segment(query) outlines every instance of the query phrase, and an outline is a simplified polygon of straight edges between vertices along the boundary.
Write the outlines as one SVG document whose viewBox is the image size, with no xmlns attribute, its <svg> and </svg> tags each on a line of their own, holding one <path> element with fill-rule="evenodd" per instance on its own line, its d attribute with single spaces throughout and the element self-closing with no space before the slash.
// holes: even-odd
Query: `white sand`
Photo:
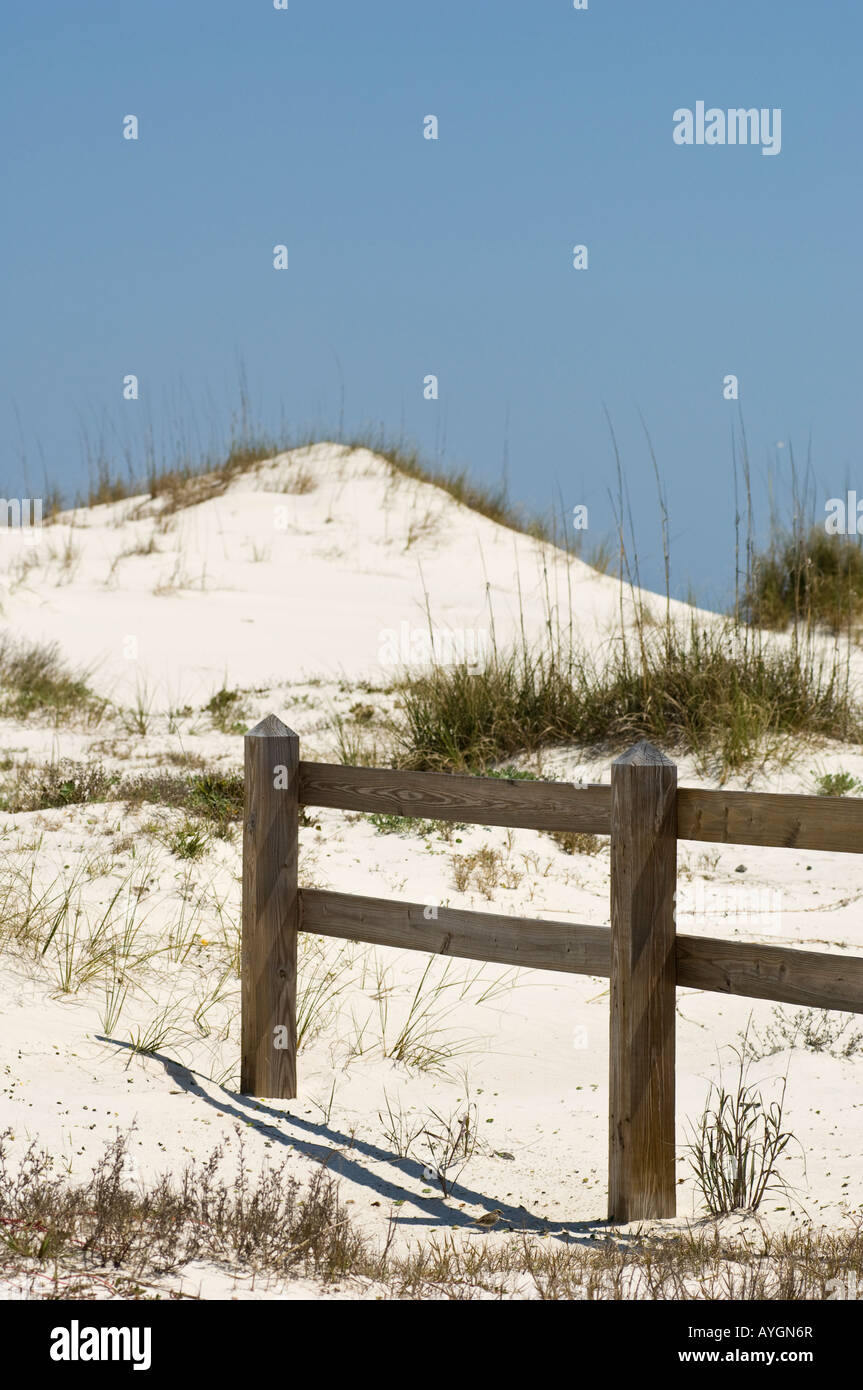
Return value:
<svg viewBox="0 0 863 1390">
<path fill-rule="evenodd" d="M 252 1167 L 285 1159 L 301 1179 L 326 1158 L 358 1223 L 381 1239 L 394 1212 L 400 1242 L 428 1238 L 498 1205 L 511 1226 L 582 1237 L 602 1232 L 606 1208 L 608 982 L 451 962 L 439 1005 L 426 1041 L 452 1053 L 442 1072 L 408 1067 L 388 1056 L 428 957 L 327 942 L 326 959 L 344 966 L 332 1014 L 300 1056 L 300 1098 L 290 1103 L 238 1095 L 238 983 L 231 974 L 198 1028 L 191 1015 L 223 978 L 227 947 L 238 929 L 240 841 L 213 840 L 202 861 L 182 861 L 157 839 L 184 819 L 181 812 L 106 804 L 0 817 L 5 861 L 47 884 L 79 876 L 84 919 L 92 928 L 117 885 L 126 884 L 111 915 L 115 930 L 135 910 L 143 942 L 187 933 L 184 961 L 163 956 L 138 973 L 118 1022 L 104 1035 L 105 976 L 74 980 L 70 993 L 59 988 L 70 941 L 61 933 L 40 961 L 6 957 L 0 979 L 2 1090 L 0 1128 L 12 1127 L 16 1148 L 35 1138 L 79 1175 L 87 1172 L 109 1138 L 133 1125 L 134 1175 L 144 1179 L 222 1144 L 231 1163 L 242 1132 Z M 26 555 L 37 562 L 5 583 L 4 629 L 27 638 L 57 640 L 66 659 L 92 668 L 92 687 L 130 705 L 139 693 L 152 711 L 146 736 L 109 717 L 99 728 L 68 730 L 2 720 L 2 748 L 16 758 L 97 757 L 107 768 L 160 767 L 181 749 L 228 768 L 241 766 L 242 737 L 215 732 L 199 707 L 223 684 L 243 687 L 248 722 L 271 710 L 300 732 L 304 757 L 335 757 L 330 715 L 361 703 L 387 711 L 393 667 L 380 659 L 387 632 L 422 631 L 428 620 L 453 635 L 495 629 L 503 645 L 516 632 L 521 604 L 528 634 L 542 634 L 548 594 L 587 645 L 601 652 L 620 611 L 617 581 L 468 511 L 429 485 L 391 479 L 386 464 L 369 454 L 322 445 L 298 457 L 284 456 L 232 485 L 226 494 L 179 513 L 164 533 L 156 516 L 132 521 L 135 502 L 97 508 L 44 530 L 33 548 L 0 532 L 2 573 Z M 301 833 L 303 881 L 345 891 L 607 924 L 609 851 L 570 856 L 540 833 L 471 827 L 452 836 L 380 833 L 364 818 L 323 811 Z M 681 844 L 679 929 L 855 953 L 863 949 L 863 864 L 856 856 Z M 796 1048 L 790 1060 L 786 1119 L 802 1144 L 783 1165 L 796 1194 L 768 1197 L 761 1213 L 770 1224 L 843 1224 L 860 1215 L 863 1196 L 863 1060 Z M 748 1019 L 762 1032 L 775 1017 L 775 1005 L 681 990 L 678 995 L 679 1225 L 698 1216 L 697 1196 L 683 1152 L 687 1122 L 695 1119 Z M 413 1159 L 399 1158 L 385 1134 L 385 1097 L 408 1118 L 460 1110 L 469 1084 L 484 1144 L 446 1205 Z M 813 790 L 812 768 L 863 772 L 863 750 L 824 747 L 753 779 L 769 790 Z M 277 1288 L 202 1266 L 164 1282 L 209 1296 L 309 1296 L 308 1280 Z M 475 884 L 456 890 L 452 858 L 487 846 L 501 851 L 500 880 L 487 899 Z M 607 763 L 556 747 L 542 761 L 547 774 L 573 781 L 607 779 Z M 129 1055 L 129 1034 L 167 1007 L 169 1030 L 155 1057 Z M 768 1097 L 789 1060 L 786 1050 L 756 1065 Z M 267 490 L 305 468 L 316 487 L 303 495 Z M 162 553 L 115 557 L 154 535 Z M 698 785 L 693 766 L 680 764 L 680 782 Z M 60 553 L 70 540 L 77 555 L 64 570 Z M 136 660 L 123 655 L 128 638 L 137 639 Z M 501 1230 L 464 1239 L 508 1239 Z"/>
</svg>

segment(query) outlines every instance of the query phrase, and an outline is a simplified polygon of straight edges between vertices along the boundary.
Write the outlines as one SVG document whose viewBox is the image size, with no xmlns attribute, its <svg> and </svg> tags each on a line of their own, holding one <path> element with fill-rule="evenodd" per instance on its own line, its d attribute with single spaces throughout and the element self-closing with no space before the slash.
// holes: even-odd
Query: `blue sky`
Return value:
<svg viewBox="0 0 863 1390">
<path fill-rule="evenodd" d="M 592 538 L 613 529 L 614 462 L 605 409 L 619 441 L 646 581 L 661 582 L 658 507 L 639 412 L 649 427 L 670 503 L 674 586 L 714 600 L 729 590 L 734 552 L 731 436 L 739 405 L 723 399 L 723 377 L 735 373 L 764 517 L 768 466 L 781 504 L 787 489 L 789 440 L 802 459 L 811 436 L 818 503 L 860 482 L 861 334 L 860 5 L 779 0 L 728 0 L 724 5 L 598 0 L 575 12 L 569 0 L 334 0 L 292 0 L 284 13 L 267 0 L 91 0 L 47 3 L 3 8 L 0 98 L 4 131 L 0 433 L 5 494 L 40 486 L 44 471 L 70 490 L 86 481 L 85 438 L 117 455 L 151 423 L 158 439 L 208 443 L 228 430 L 242 359 L 258 421 L 335 433 L 342 408 L 347 431 L 372 423 L 488 480 L 499 479 L 506 448 L 510 494 L 531 506 L 588 504 Z M 771 158 L 756 147 L 675 146 L 672 113 L 699 100 L 716 107 L 781 108 L 782 150 Z M 140 400 L 122 401 L 125 374 L 138 375 Z M 589 269 L 572 269 L 572 245 L 588 245 Z M 273 245 L 289 246 L 289 270 L 273 270 Z M 139 116 L 139 140 L 122 139 L 124 115 Z M 439 400 L 423 399 L 423 378 L 438 376 Z M 423 139 L 425 115 L 438 116 L 439 140 Z"/>
</svg>

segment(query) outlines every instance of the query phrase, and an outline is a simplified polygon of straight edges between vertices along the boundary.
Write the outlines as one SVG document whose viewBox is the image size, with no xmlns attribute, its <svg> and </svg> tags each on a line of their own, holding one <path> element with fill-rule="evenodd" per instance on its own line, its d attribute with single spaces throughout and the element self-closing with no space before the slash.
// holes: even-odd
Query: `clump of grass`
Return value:
<svg viewBox="0 0 863 1390">
<path fill-rule="evenodd" d="M 537 752 L 551 741 L 571 741 L 590 746 L 621 746 L 645 737 L 666 749 L 692 753 L 702 767 L 732 773 L 757 758 L 780 753 L 792 735 L 858 739 L 863 723 L 841 668 L 823 664 L 809 646 L 773 644 L 731 620 L 701 626 L 694 617 L 684 630 L 670 622 L 654 631 L 639 626 L 635 637 L 621 638 L 614 661 L 600 666 L 562 640 L 532 652 L 526 642 L 506 654 L 494 649 L 479 669 L 462 664 L 440 666 L 404 680 L 401 690 L 403 720 L 398 733 L 400 762 L 409 768 L 473 772 L 521 752 Z"/>
<path fill-rule="evenodd" d="M 134 1055 L 156 1055 L 162 1052 L 172 1039 L 180 1035 L 178 1026 L 181 1009 L 176 1003 L 168 1003 L 157 1010 L 148 1023 L 135 1027 L 129 1035 L 129 1047 Z"/>
<path fill-rule="evenodd" d="M 117 794 L 117 799 L 125 802 L 128 807 L 150 804 L 181 808 L 188 805 L 190 793 L 190 779 L 179 774 L 161 770 L 153 772 L 140 772 L 124 778 Z"/>
<path fill-rule="evenodd" d="M 212 822 L 218 835 L 224 839 L 233 823 L 242 819 L 244 804 L 244 778 L 242 773 L 203 773 L 192 777 L 189 784 L 188 806 L 191 812 L 202 816 Z"/>
<path fill-rule="evenodd" d="M 545 513 L 531 513 L 510 500 L 506 482 L 486 483 L 471 477 L 467 469 L 443 469 L 424 458 L 416 446 L 387 438 L 383 431 L 368 430 L 343 441 L 347 448 L 365 448 L 387 461 L 394 479 L 405 477 L 431 484 L 446 493 L 459 504 L 503 526 L 574 553 L 601 572 L 606 573 L 612 558 L 606 541 L 600 540 L 587 550 L 583 531 L 573 531 L 550 509 Z"/>
<path fill-rule="evenodd" d="M 173 829 L 169 834 L 167 840 L 168 847 L 177 858 L 188 860 L 200 860 L 206 852 L 210 841 L 209 833 L 199 824 L 187 819 L 183 824 Z"/>
<path fill-rule="evenodd" d="M 595 855 L 601 851 L 606 841 L 600 836 L 583 832 L 567 831 L 549 831 L 549 837 L 555 841 L 564 853 L 572 855 L 577 854 Z"/>
<path fill-rule="evenodd" d="M 469 855 L 452 855 L 453 880 L 458 891 L 465 893 L 472 883 L 488 900 L 492 900 L 495 888 L 502 887 L 513 890 L 518 887 L 524 874 L 510 865 L 502 851 L 487 845 Z"/>
<path fill-rule="evenodd" d="M 281 490 L 288 494 L 299 495 L 305 495 L 317 489 L 317 481 L 309 469 L 300 466 L 286 475 L 282 481 Z"/>
<path fill-rule="evenodd" d="M 233 824 L 243 816 L 244 780 L 242 773 L 202 773 L 189 776 L 165 772 L 139 774 L 123 781 L 116 796 L 130 805 L 149 803 L 185 809 L 189 814 L 211 822 L 218 836 L 226 839 Z"/>
<path fill-rule="evenodd" d="M 34 713 L 51 716 L 59 722 L 83 721 L 89 724 L 98 723 L 107 708 L 107 702 L 96 697 L 89 688 L 83 675 L 77 675 L 68 669 L 62 660 L 56 644 L 20 643 L 7 635 L 0 638 L 0 714 L 24 720 Z"/>
<path fill-rule="evenodd" d="M 859 794 L 863 789 L 863 783 L 856 777 L 849 773 L 843 772 L 826 772 L 819 774 L 815 774 L 816 789 L 817 795 L 835 797 Z"/>
<path fill-rule="evenodd" d="M 253 470 L 257 464 L 273 457 L 283 450 L 281 442 L 269 434 L 256 431 L 247 422 L 241 434 L 233 439 L 225 455 L 219 461 L 210 454 L 198 459 L 186 458 L 172 466 L 151 466 L 147 481 L 149 497 L 158 504 L 158 516 L 167 518 L 179 511 L 223 495 L 235 479 Z M 144 507 L 139 511 L 139 515 L 151 514 L 152 508 Z"/>
<path fill-rule="evenodd" d="M 466 828 L 464 823 L 460 822 L 431 819 L 416 818 L 387 813 L 369 813 L 366 817 L 379 834 L 413 834 L 424 836 L 436 834 L 448 842 L 452 839 L 455 830 Z"/>
<path fill-rule="evenodd" d="M 3 809 L 13 812 L 61 808 L 71 805 L 104 802 L 120 780 L 119 774 L 107 772 L 99 763 L 80 763 L 66 758 L 41 766 L 20 768 L 16 780 L 0 799 Z"/>
<path fill-rule="evenodd" d="M 859 624 L 863 618 L 863 547 L 857 537 L 827 534 L 822 524 L 806 529 L 799 524 L 783 529 L 775 527 L 768 548 L 754 557 L 745 597 L 746 614 L 750 621 L 766 628 L 784 630 L 793 624 L 804 621 L 835 633 Z"/>
<path fill-rule="evenodd" d="M 243 716 L 242 696 L 240 690 L 231 690 L 224 686 L 214 694 L 203 708 L 211 717 L 213 727 L 222 733 L 233 734 L 245 732 L 246 726 Z"/>
<path fill-rule="evenodd" d="M 756 1211 L 769 1190 L 787 1191 L 787 1184 L 777 1170 L 777 1163 L 795 1136 L 783 1128 L 783 1109 L 787 1077 L 781 1080 L 779 1097 L 766 1104 L 755 1086 L 747 1081 L 751 1053 L 747 1029 L 739 1049 L 734 1049 L 738 1059 L 736 1079 L 731 1089 L 726 1089 L 723 1080 L 712 1084 L 707 1104 L 688 1148 L 689 1162 L 708 1211 L 713 1217 L 739 1210 Z"/>
<path fill-rule="evenodd" d="M 218 836 L 226 839 L 233 825 L 243 817 L 244 779 L 241 773 L 208 772 L 186 775 L 165 771 L 140 773 L 124 778 L 118 773 L 106 771 L 100 764 L 60 760 L 51 764 L 18 768 L 14 782 L 0 795 L 0 808 L 10 812 L 39 810 L 78 804 L 114 801 L 124 802 L 127 807 L 151 804 L 183 809 L 192 817 L 209 822 Z"/>
<path fill-rule="evenodd" d="M 344 946 L 334 957 L 322 939 L 303 932 L 300 938 L 299 951 L 297 1013 L 297 1047 L 300 1051 L 329 1028 L 336 1016 L 336 1002 L 354 981 L 351 971 L 353 963 L 352 951 Z"/>
<path fill-rule="evenodd" d="M 451 960 L 446 961 L 442 970 L 438 970 L 436 958 L 432 955 L 423 970 L 400 1022 L 390 1029 L 389 1024 L 390 1004 L 389 991 L 381 988 L 377 995 L 379 1009 L 381 1049 L 384 1055 L 412 1070 L 444 1074 L 454 1058 L 470 1048 L 470 1040 L 466 1037 L 458 1038 L 446 1024 L 464 998 L 466 981 L 453 973 Z M 458 999 L 452 996 L 452 990 L 459 990 Z"/>
<path fill-rule="evenodd" d="M 335 736 L 337 756 L 340 763 L 347 766 L 376 766 L 380 762 L 377 744 L 374 740 L 367 742 L 360 728 L 348 724 L 341 714 L 335 714 L 331 720 L 331 729 Z"/>
</svg>

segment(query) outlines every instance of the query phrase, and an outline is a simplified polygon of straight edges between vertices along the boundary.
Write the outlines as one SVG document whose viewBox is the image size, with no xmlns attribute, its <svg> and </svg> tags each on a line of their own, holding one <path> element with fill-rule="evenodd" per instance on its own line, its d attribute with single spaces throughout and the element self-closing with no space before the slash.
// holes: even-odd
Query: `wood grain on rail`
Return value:
<svg viewBox="0 0 863 1390">
<path fill-rule="evenodd" d="M 302 761 L 300 765 L 300 800 L 303 805 L 501 826 L 553 830 L 572 830 L 596 834 L 610 834 L 610 787 L 582 788 L 570 784 L 333 765 Z"/>
<path fill-rule="evenodd" d="M 678 838 L 721 843 L 846 852 L 863 852 L 863 799 L 680 788 L 677 797 Z"/>
<path fill-rule="evenodd" d="M 677 939 L 677 985 L 681 986 L 808 1007 L 863 1013 L 863 958 L 766 944 L 679 935 Z"/>
<path fill-rule="evenodd" d="M 311 889 L 300 890 L 300 929 L 312 933 L 437 954 L 521 967 L 608 976 L 610 963 L 609 932 L 607 928 L 410 903 Z"/>
<path fill-rule="evenodd" d="M 601 835 L 610 834 L 611 802 L 610 787 L 602 785 L 579 787 L 569 783 L 541 782 L 323 764 L 303 761 L 300 765 L 300 800 L 303 805 L 540 830 L 572 830 Z M 840 852 L 863 852 L 863 798 L 842 798 L 686 788 L 677 789 L 678 839 Z"/>
</svg>

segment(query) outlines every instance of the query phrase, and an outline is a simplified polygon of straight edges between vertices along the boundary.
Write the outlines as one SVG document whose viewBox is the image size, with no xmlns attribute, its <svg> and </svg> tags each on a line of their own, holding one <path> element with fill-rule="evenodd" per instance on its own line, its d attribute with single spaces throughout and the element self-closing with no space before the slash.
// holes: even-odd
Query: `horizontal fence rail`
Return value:
<svg viewBox="0 0 863 1390">
<path fill-rule="evenodd" d="M 299 803 L 324 808 L 540 830 L 570 830 L 607 836 L 611 830 L 611 789 L 607 786 L 578 787 L 572 784 L 523 781 L 300 762 Z M 677 788 L 677 839 L 757 846 L 854 853 L 863 852 L 863 799 Z"/>
<path fill-rule="evenodd" d="M 863 851 L 863 800 L 789 794 L 759 793 L 681 788 L 677 794 L 678 839 L 807 850 L 858 853 Z"/>
<path fill-rule="evenodd" d="M 314 934 L 366 941 L 378 945 L 417 950 L 451 957 L 486 960 L 490 963 L 608 977 L 610 962 L 610 931 L 606 928 L 441 907 L 318 890 L 300 890 L 301 929 Z"/>
<path fill-rule="evenodd" d="M 609 978 L 611 962 L 611 931 L 606 927 L 449 908 L 313 889 L 300 889 L 300 930 L 318 935 L 511 966 Z M 863 958 L 782 946 L 680 934 L 676 935 L 676 982 L 679 987 L 774 1001 L 805 1007 L 819 1007 L 863 1014 Z"/>
<path fill-rule="evenodd" d="M 681 987 L 803 1006 L 863 1013 L 863 957 L 746 941 L 676 934 L 676 841 L 683 840 L 847 853 L 863 853 L 863 800 L 678 788 L 674 763 L 643 740 L 611 765 L 611 785 L 590 786 L 322 764 L 299 759 L 299 737 L 271 714 L 245 736 L 241 1089 L 274 1097 L 296 1096 L 297 937 L 299 932 L 512 966 L 610 979 L 609 1214 L 616 1221 L 675 1215 L 675 992 Z M 610 836 L 611 927 L 459 909 L 298 887 L 298 820 L 302 806 L 549 831 L 571 831 Z"/>
<path fill-rule="evenodd" d="M 568 784 L 378 769 L 300 762 L 300 798 L 301 804 L 337 809 L 539 830 L 573 830 L 599 834 L 610 834 L 610 796 L 608 788 L 578 788 Z"/>
</svg>

